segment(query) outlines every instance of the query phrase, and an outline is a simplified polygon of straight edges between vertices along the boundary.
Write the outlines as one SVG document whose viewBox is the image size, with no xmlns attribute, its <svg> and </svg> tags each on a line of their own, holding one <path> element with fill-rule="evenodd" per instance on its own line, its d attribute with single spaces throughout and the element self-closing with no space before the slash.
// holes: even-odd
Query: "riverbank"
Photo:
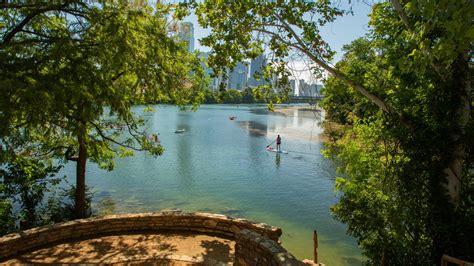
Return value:
<svg viewBox="0 0 474 266">
<path fill-rule="evenodd" d="M 313 124 L 311 128 L 310 136 L 308 136 L 307 132 L 301 132 L 300 130 L 289 133 L 288 137 L 304 139 L 313 142 L 327 143 L 333 140 L 332 133 L 334 129 L 339 130 L 340 126 L 333 122 L 327 122 L 324 118 L 325 114 L 324 110 L 319 107 L 315 106 L 307 105 L 282 105 L 276 107 L 274 112 L 278 114 L 290 117 L 313 120 Z"/>
<path fill-rule="evenodd" d="M 315 106 L 307 105 L 277 105 L 275 108 L 275 113 L 284 114 L 282 115 L 291 116 L 295 116 L 299 117 L 312 118 L 316 117 L 319 118 L 323 116 L 323 110 L 320 108 Z"/>
<path fill-rule="evenodd" d="M 298 117 L 317 120 L 317 126 L 323 130 L 318 132 L 317 140 L 323 143 L 331 143 L 342 136 L 348 127 L 343 125 L 336 122 L 332 121 L 325 120 L 325 111 L 319 107 L 307 105 L 299 105 L 287 106 L 283 105 L 275 107 L 275 113 L 280 114 L 287 116 L 294 117 Z"/>
</svg>

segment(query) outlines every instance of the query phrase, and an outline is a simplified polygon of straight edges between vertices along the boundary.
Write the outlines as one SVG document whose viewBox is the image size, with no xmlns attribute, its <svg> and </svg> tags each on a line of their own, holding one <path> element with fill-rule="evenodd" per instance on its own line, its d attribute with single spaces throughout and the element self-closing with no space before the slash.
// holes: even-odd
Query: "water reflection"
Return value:
<svg viewBox="0 0 474 266">
<path fill-rule="evenodd" d="M 280 153 L 276 153 L 276 159 L 275 160 L 277 168 L 281 167 L 280 166 Z"/>
<path fill-rule="evenodd" d="M 269 129 L 272 130 L 276 127 L 269 127 L 265 124 L 259 122 L 253 121 L 238 121 L 239 126 L 242 128 L 246 129 L 249 133 L 250 136 L 259 137 L 266 136 Z"/>
<path fill-rule="evenodd" d="M 182 111 L 178 112 L 177 125 L 177 129 L 185 129 L 185 132 L 178 137 L 176 141 L 177 165 L 177 170 L 178 174 L 177 178 L 178 186 L 180 191 L 186 191 L 191 189 L 193 180 L 192 175 L 194 168 L 192 154 L 191 150 L 193 139 L 191 135 L 190 125 L 191 113 Z"/>
</svg>

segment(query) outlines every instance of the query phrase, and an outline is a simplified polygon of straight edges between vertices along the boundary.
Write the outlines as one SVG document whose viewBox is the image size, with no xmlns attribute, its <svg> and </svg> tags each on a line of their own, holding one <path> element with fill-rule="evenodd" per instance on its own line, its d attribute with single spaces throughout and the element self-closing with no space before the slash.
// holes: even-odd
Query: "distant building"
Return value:
<svg viewBox="0 0 474 266">
<path fill-rule="evenodd" d="M 298 96 L 307 96 L 308 91 L 307 87 L 308 85 L 305 81 L 304 79 L 300 79 L 299 81 L 298 92 Z"/>
<path fill-rule="evenodd" d="M 323 86 L 320 84 L 314 84 L 313 96 L 318 97 L 320 96 L 320 92 Z"/>
<path fill-rule="evenodd" d="M 246 63 L 239 62 L 229 74 L 228 81 L 228 88 L 231 89 L 242 90 L 248 87 L 247 79 L 248 75 L 248 64 Z"/>
<path fill-rule="evenodd" d="M 299 84 L 299 90 L 298 88 L 299 95 L 297 96 L 305 96 L 312 97 L 316 97 L 320 95 L 320 91 L 322 87 L 322 85 L 318 84 L 309 84 L 304 81 L 306 80 L 300 79 Z"/>
<path fill-rule="evenodd" d="M 201 63 L 201 64 L 204 70 L 206 76 L 210 78 L 210 82 L 209 87 L 211 90 L 217 91 L 219 88 L 219 86 L 222 81 L 222 76 L 218 77 L 213 77 L 214 73 L 214 71 L 210 68 L 207 66 L 208 58 L 211 52 L 205 52 L 199 54 L 200 58 L 205 62 Z"/>
<path fill-rule="evenodd" d="M 254 76 L 262 76 L 265 66 L 266 68 L 266 59 L 265 55 L 262 54 L 257 57 L 251 61 L 250 68 L 250 75 L 248 81 L 248 86 L 253 87 L 254 87 L 265 84 L 265 80 L 261 77 L 258 81 Z"/>
<path fill-rule="evenodd" d="M 181 22 L 179 25 L 178 34 L 179 38 L 187 43 L 187 48 L 188 52 L 193 52 L 194 50 L 194 27 L 192 23 L 190 22 Z"/>
<path fill-rule="evenodd" d="M 296 86 L 296 80 L 292 79 L 288 82 L 290 83 L 291 92 L 288 94 L 291 96 L 296 96 L 298 95 L 296 89 L 297 89 Z"/>
</svg>

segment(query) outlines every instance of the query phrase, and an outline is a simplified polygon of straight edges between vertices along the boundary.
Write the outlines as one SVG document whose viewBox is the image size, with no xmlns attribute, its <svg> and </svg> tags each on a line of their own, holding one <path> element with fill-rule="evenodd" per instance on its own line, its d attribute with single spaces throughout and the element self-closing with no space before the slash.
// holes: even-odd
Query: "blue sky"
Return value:
<svg viewBox="0 0 474 266">
<path fill-rule="evenodd" d="M 336 53 L 333 63 L 341 59 L 342 54 L 341 50 L 344 44 L 347 44 L 356 38 L 364 36 L 368 31 L 368 24 L 369 20 L 368 15 L 371 11 L 370 0 L 363 1 L 352 0 L 349 4 L 349 0 L 342 0 L 335 2 L 342 8 L 346 10 L 352 8 L 354 14 L 340 17 L 334 22 L 327 25 L 321 29 L 321 35 L 330 45 Z M 210 51 L 209 47 L 201 46 L 198 40 L 199 39 L 208 35 L 211 30 L 202 28 L 198 23 L 195 15 L 192 14 L 183 20 L 194 23 L 195 48 L 204 51 Z M 308 71 L 304 71 L 307 65 L 303 62 L 294 61 L 293 68 L 298 69 L 296 74 L 294 74 L 295 78 L 301 78 L 311 82 L 316 82 Z"/>
</svg>

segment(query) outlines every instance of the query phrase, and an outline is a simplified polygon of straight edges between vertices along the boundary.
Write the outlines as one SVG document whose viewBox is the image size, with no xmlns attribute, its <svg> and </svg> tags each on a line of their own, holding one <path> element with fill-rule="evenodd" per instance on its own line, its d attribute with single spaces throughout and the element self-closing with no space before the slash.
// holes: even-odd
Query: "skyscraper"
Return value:
<svg viewBox="0 0 474 266">
<path fill-rule="evenodd" d="M 188 52 L 193 52 L 194 50 L 194 28 L 192 23 L 190 22 L 181 22 L 179 25 L 179 33 L 178 31 L 179 37 L 180 39 L 186 41 L 187 45 L 187 48 Z"/>
<path fill-rule="evenodd" d="M 244 89 L 248 86 L 247 82 L 248 70 L 248 63 L 245 63 L 239 62 L 229 74 L 228 87 L 229 89 L 233 89 L 240 90 Z"/>
<path fill-rule="evenodd" d="M 294 96 L 298 96 L 298 92 L 296 90 L 296 80 L 292 79 L 288 82 L 290 83 L 291 93 L 290 91 L 289 95 Z"/>
<path fill-rule="evenodd" d="M 215 91 L 218 90 L 221 80 L 222 82 L 222 78 L 221 76 L 217 77 L 212 77 L 214 73 L 214 71 L 206 65 L 210 54 L 210 52 L 201 52 L 200 51 L 199 56 L 204 62 L 201 63 L 202 66 L 204 70 L 206 77 L 207 75 L 210 79 L 210 81 L 209 88 Z"/>
<path fill-rule="evenodd" d="M 260 77 L 266 65 L 266 57 L 262 54 L 257 57 L 251 61 L 250 70 L 250 75 L 248 83 L 249 86 L 253 87 L 265 84 L 265 81 L 262 76 L 259 81 L 254 78 L 254 74 L 258 74 L 256 75 Z"/>
<path fill-rule="evenodd" d="M 320 95 L 320 91 L 322 87 L 322 85 L 318 84 L 312 84 L 310 88 L 310 92 L 312 94 L 309 96 L 315 97 Z"/>
<path fill-rule="evenodd" d="M 307 85 L 304 79 L 300 79 L 299 81 L 299 85 L 298 88 L 299 94 L 297 95 L 302 96 L 307 96 L 307 88 L 306 90 Z"/>
</svg>

